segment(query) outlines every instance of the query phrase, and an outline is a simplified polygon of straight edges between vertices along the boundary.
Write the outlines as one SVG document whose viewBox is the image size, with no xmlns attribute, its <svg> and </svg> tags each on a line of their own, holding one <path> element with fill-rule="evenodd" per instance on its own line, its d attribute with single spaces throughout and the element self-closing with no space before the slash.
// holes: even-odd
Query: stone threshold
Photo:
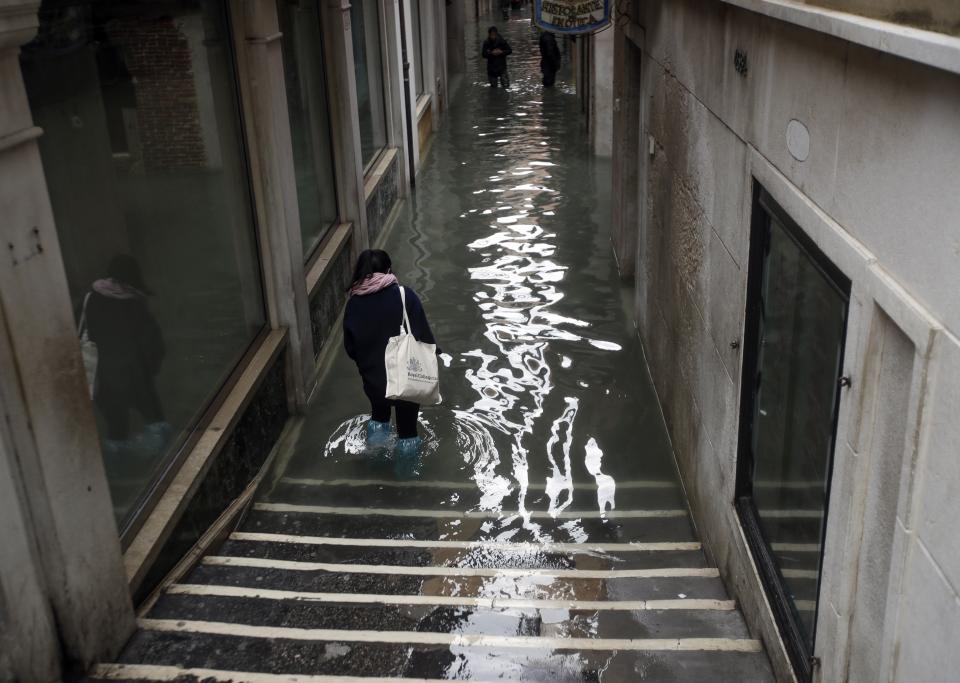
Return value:
<svg viewBox="0 0 960 683">
<path fill-rule="evenodd" d="M 383 178 L 392 164 L 399 154 L 397 148 L 393 147 L 389 147 L 383 150 L 364 177 L 364 200 L 365 204 L 369 202 Z"/>
<path fill-rule="evenodd" d="M 327 274 L 330 268 L 345 247 L 349 244 L 353 231 L 353 223 L 343 223 L 337 225 L 332 229 L 332 233 L 320 249 L 307 270 L 306 277 L 306 286 L 308 297 L 312 297 Z"/>
<path fill-rule="evenodd" d="M 426 93 L 419 96 L 416 103 L 416 114 L 415 114 L 418 124 L 428 109 L 428 108 L 432 106 L 433 97 L 430 93 Z"/>
</svg>

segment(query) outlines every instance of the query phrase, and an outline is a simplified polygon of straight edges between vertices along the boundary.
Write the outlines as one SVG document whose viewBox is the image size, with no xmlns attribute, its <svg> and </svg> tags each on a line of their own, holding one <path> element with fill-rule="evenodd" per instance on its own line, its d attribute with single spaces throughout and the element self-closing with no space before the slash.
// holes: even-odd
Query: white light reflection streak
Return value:
<svg viewBox="0 0 960 683">
<path fill-rule="evenodd" d="M 544 417 L 546 402 L 555 386 L 547 356 L 553 341 L 594 343 L 586 333 L 590 323 L 560 314 L 555 307 L 565 296 L 560 287 L 569 268 L 557 253 L 556 234 L 538 225 L 542 216 L 554 216 L 564 199 L 552 175 L 554 156 L 563 154 L 563 142 L 546 127 L 538 80 L 520 78 L 522 57 L 515 55 L 517 75 L 512 91 L 528 96 L 515 104 L 509 117 L 488 108 L 486 84 L 481 80 L 473 94 L 484 98 L 474 109 L 480 117 L 474 131 L 478 153 L 486 156 L 475 177 L 484 187 L 470 188 L 477 204 L 464 208 L 471 217 L 486 216 L 487 234 L 475 238 L 467 245 L 477 259 L 469 277 L 478 286 L 472 295 L 483 322 L 474 335 L 473 349 L 460 356 L 468 365 L 464 376 L 476 395 L 474 403 L 457 412 L 457 423 L 463 422 L 464 454 L 471 462 L 484 509 L 500 509 L 513 484 L 517 488 L 517 508 L 524 527 L 536 540 L 548 541 L 525 508 L 530 476 L 529 453 L 542 457 L 548 422 Z M 571 451 L 573 444 L 573 422 L 578 410 L 576 399 L 567 399 L 560 416 L 549 415 L 554 430 L 547 445 L 548 467 L 553 467 L 545 483 L 551 512 L 571 505 L 573 494 Z M 509 448 L 511 472 L 504 472 L 493 440 L 502 444 L 506 438 Z M 587 537 L 582 527 L 575 521 L 554 528 L 574 539 Z M 502 520 L 499 531 L 513 536 L 506 520 Z M 602 340 L 596 347 L 605 350 L 617 350 Z M 573 361 L 564 355 L 561 367 L 569 368 Z M 530 56 L 530 73 L 536 73 L 535 58 Z M 513 118 L 526 113 L 525 121 Z M 516 482 L 505 481 L 504 473 Z M 485 430 L 491 441 L 482 438 Z"/>
<path fill-rule="evenodd" d="M 572 503 L 574 489 L 570 451 L 573 439 L 573 423 L 579 407 L 579 399 L 571 397 L 565 397 L 566 407 L 563 412 L 553 423 L 551 430 L 551 436 L 546 445 L 547 456 L 552 466 L 552 473 L 546 480 L 546 493 L 550 500 L 548 511 L 554 515 L 566 508 Z M 563 456 L 563 465 L 559 465 L 554 455 L 555 447 L 560 444 Z M 560 496 L 565 491 L 567 492 L 566 501 L 559 502 Z M 561 436 L 561 431 L 565 431 L 565 435 Z"/>
<path fill-rule="evenodd" d="M 601 472 L 601 467 L 603 451 L 592 436 L 587 442 L 585 446 L 586 455 L 584 463 L 587 470 L 594 478 L 597 485 L 597 491 L 598 509 L 602 512 L 615 509 L 615 494 L 616 484 L 614 478 Z"/>
</svg>

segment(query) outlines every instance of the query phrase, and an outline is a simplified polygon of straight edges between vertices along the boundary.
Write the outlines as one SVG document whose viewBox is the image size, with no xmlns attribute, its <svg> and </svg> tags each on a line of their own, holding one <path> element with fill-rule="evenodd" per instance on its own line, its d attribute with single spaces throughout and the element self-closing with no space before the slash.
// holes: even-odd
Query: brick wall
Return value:
<svg viewBox="0 0 960 683">
<path fill-rule="evenodd" d="M 139 17 L 133 16 L 116 19 L 107 23 L 105 28 L 110 40 L 120 47 L 127 68 L 135 84 L 139 149 L 132 151 L 145 170 L 170 170 L 206 167 L 207 162 L 198 105 L 190 44 L 179 27 L 180 20 L 170 17 Z"/>
</svg>

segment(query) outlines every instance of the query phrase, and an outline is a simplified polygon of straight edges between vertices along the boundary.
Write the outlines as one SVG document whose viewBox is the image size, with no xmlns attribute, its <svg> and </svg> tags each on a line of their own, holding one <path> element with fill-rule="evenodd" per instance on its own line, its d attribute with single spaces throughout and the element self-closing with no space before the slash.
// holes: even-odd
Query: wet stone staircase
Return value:
<svg viewBox="0 0 960 683">
<path fill-rule="evenodd" d="M 640 507 L 610 511 L 484 510 L 474 482 L 284 479 L 253 508 L 241 529 L 154 604 L 117 663 L 99 665 L 92 675 L 93 680 L 133 681 L 334 682 L 401 680 L 558 681 L 773 681 L 761 643 L 751 638 L 743 620 L 696 540 L 680 489 L 672 482 L 648 481 L 616 482 Z M 576 488 L 596 501 L 596 484 Z M 446 502 L 429 509 L 428 501 Z"/>
</svg>

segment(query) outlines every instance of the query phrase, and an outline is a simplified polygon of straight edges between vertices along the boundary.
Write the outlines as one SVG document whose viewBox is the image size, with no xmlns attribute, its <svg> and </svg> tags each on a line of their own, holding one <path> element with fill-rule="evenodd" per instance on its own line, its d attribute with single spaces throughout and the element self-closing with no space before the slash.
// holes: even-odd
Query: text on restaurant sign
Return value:
<svg viewBox="0 0 960 683">
<path fill-rule="evenodd" d="M 605 28 L 610 23 L 610 0 L 536 0 L 535 7 L 535 23 L 542 28 L 556 33 L 575 34 L 591 33 Z"/>
</svg>

